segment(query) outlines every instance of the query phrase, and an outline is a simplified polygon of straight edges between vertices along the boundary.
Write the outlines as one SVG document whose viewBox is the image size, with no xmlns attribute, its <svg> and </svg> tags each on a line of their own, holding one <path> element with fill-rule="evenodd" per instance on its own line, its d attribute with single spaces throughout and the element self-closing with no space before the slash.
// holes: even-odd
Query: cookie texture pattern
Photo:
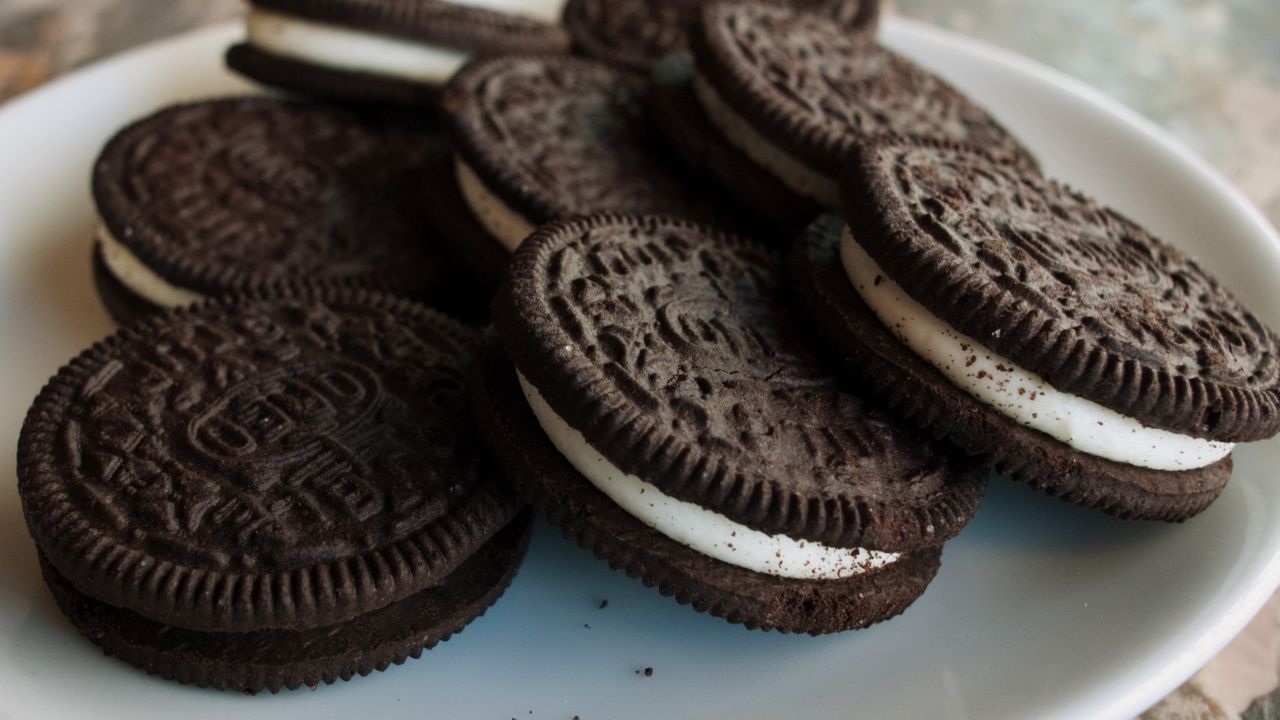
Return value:
<svg viewBox="0 0 1280 720">
<path fill-rule="evenodd" d="M 424 228 L 421 196 L 427 147 L 419 128 L 326 107 L 262 97 L 197 102 L 165 109 L 122 130 L 107 144 L 93 171 L 93 192 L 98 209 L 109 232 L 145 264 L 174 285 L 208 295 L 267 288 L 299 281 L 369 287 L 403 293 L 421 292 L 438 279 L 443 267 Z"/>
<path fill-rule="evenodd" d="M 331 625 L 402 599 L 444 578 L 514 515 L 519 504 L 482 458 L 467 406 L 464 381 L 478 334 L 416 303 L 365 291 L 339 290 L 321 295 L 253 297 L 179 310 L 129 326 L 79 356 L 53 378 L 30 409 L 19 440 L 19 488 L 29 529 L 52 566 L 86 595 L 177 628 L 226 632 Z"/>
<path fill-rule="evenodd" d="M 42 571 L 59 607 L 81 633 L 108 653 L 154 675 L 190 685 L 250 693 L 313 687 L 369 674 L 416 657 L 449 639 L 482 614 L 503 594 L 519 567 L 528 542 L 530 524 L 527 514 L 514 520 L 439 584 L 341 624 L 304 630 L 263 630 L 234 633 L 184 630 L 158 623 L 129 610 L 108 605 L 79 592 L 42 558 Z"/>
<path fill-rule="evenodd" d="M 571 37 L 575 50 L 585 55 L 639 71 L 647 70 L 651 65 L 670 54 L 688 52 L 688 27 L 711 0 L 569 0 L 565 7 L 563 21 Z M 782 4 L 822 14 L 835 20 L 845 28 L 872 33 L 878 22 L 880 11 L 880 0 L 777 0 Z"/>
<path fill-rule="evenodd" d="M 974 144 L 1010 161 L 1034 167 L 1035 159 L 998 121 L 940 78 L 891 51 L 876 45 L 872 34 L 849 31 L 826 18 L 773 5 L 722 3 L 708 6 L 700 15 L 690 40 L 699 70 L 725 101 L 763 135 L 811 167 L 836 176 L 850 147 L 861 139 L 885 133 L 926 136 Z"/>
<path fill-rule="evenodd" d="M 644 80 L 598 62 L 577 58 L 509 56 L 478 60 L 464 68 L 446 88 L 444 102 L 458 154 L 493 194 L 534 226 L 554 219 L 596 212 L 660 213 L 732 225 L 735 219 L 692 188 L 659 149 L 643 110 Z"/>
</svg>

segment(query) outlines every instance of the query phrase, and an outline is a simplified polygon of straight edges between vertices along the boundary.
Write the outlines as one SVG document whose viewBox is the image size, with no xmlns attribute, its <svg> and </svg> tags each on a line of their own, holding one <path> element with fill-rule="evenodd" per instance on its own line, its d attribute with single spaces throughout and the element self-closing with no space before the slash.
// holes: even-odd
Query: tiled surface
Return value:
<svg viewBox="0 0 1280 720">
<path fill-rule="evenodd" d="M 976 36 L 1054 66 L 1110 94 L 1172 132 L 1230 178 L 1276 223 L 1280 225 L 1280 42 L 1280 5 L 1273 0 L 974 0 L 896 0 L 896 12 Z M 241 5 L 235 0 L 0 0 L 0 101 L 71 69 L 125 48 L 238 14 Z M 1146 714 L 1149 720 L 1280 720 L 1280 600 L 1274 599 L 1242 635 L 1186 685 Z"/>
</svg>

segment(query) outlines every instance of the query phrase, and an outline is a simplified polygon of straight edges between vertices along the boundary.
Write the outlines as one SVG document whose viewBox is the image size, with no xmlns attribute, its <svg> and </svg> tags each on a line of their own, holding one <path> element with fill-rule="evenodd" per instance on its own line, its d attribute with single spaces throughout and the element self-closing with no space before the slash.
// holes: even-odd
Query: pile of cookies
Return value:
<svg viewBox="0 0 1280 720">
<path fill-rule="evenodd" d="M 93 251 L 95 283 L 120 330 L 63 367 L 34 401 L 19 441 L 19 491 L 48 585 L 71 622 L 107 652 L 178 682 L 253 692 L 332 682 L 413 658 L 478 617 L 506 588 L 524 556 L 533 508 L 602 560 L 694 608 L 752 628 L 819 634 L 864 627 L 903 612 L 935 577 L 945 544 L 975 515 L 991 468 L 1069 501 L 1126 518 L 1181 521 L 1205 509 L 1229 480 L 1233 447 L 1280 431 L 1280 344 L 1273 333 L 1189 257 L 1111 209 L 1043 175 L 1033 154 L 987 112 L 936 76 L 875 42 L 876 0 L 729 2 L 586 0 L 538 1 L 254 0 L 246 40 L 227 51 L 230 68 L 293 96 L 222 98 L 167 108 L 122 130 L 105 146 L 92 176 L 100 223 Z"/>
</svg>

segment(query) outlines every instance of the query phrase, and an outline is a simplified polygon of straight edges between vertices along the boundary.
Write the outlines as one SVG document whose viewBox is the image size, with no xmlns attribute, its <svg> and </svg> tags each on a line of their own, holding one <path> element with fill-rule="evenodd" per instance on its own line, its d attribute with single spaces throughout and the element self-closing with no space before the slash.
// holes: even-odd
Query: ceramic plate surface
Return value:
<svg viewBox="0 0 1280 720">
<path fill-rule="evenodd" d="M 247 91 L 221 68 L 221 52 L 240 32 L 228 25 L 153 45 L 79 72 L 0 108 L 0 499 L 0 718 L 344 718 L 403 717 L 559 719 L 703 717 L 736 718 L 1126 718 L 1142 711 L 1195 671 L 1236 633 L 1275 589 L 1280 573 L 1280 443 L 1273 441 L 1239 449 L 1236 474 L 1221 499 L 1200 517 L 1180 526 L 1123 522 L 1067 505 L 997 477 L 977 519 L 944 553 L 942 570 L 926 594 L 902 616 L 870 630 L 817 639 L 751 632 L 681 606 L 607 568 L 542 524 L 524 569 L 503 599 L 465 632 L 418 660 L 351 683 L 262 697 L 198 690 L 152 678 L 100 653 L 63 619 L 42 584 L 15 489 L 15 442 L 24 413 L 42 384 L 72 356 L 111 329 L 91 287 L 89 168 L 100 146 L 121 124 L 176 100 Z M 1047 170 L 1104 199 L 1197 256 L 1274 328 L 1280 324 L 1280 241 L 1265 220 L 1209 169 L 1153 126 L 1080 84 L 1015 56 L 914 23 L 889 18 L 883 36 L 887 43 L 946 76 L 992 110 L 1041 157 Z"/>
</svg>

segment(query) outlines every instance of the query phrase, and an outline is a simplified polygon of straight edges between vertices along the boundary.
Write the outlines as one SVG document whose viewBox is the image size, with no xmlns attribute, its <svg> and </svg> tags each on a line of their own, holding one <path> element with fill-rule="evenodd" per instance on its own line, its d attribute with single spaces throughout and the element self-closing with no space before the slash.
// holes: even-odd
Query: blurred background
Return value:
<svg viewBox="0 0 1280 720">
<path fill-rule="evenodd" d="M 886 3 L 891 13 L 952 29 L 1030 57 L 1068 73 L 1124 103 L 1172 133 L 1230 179 L 1278 226 L 1280 219 L 1280 0 L 898 0 Z M 239 15 L 241 0 L 0 0 L 0 103 L 81 65 L 137 45 Z M 1148 720 L 1280 720 L 1280 602 L 1274 599 L 1243 635 L 1189 683 L 1146 714 Z"/>
</svg>

